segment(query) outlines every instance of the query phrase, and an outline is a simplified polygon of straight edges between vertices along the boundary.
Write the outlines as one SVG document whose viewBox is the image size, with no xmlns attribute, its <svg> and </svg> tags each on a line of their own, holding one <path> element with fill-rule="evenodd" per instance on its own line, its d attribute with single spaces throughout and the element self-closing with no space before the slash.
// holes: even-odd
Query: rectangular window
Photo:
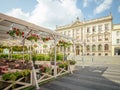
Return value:
<svg viewBox="0 0 120 90">
<path fill-rule="evenodd" d="M 93 43 L 94 42 L 96 38 L 95 37 L 94 35 L 92 38 Z"/>
<path fill-rule="evenodd" d="M 116 36 L 120 36 L 120 31 L 117 31 L 116 34 Z"/>
<path fill-rule="evenodd" d="M 109 30 L 109 24 L 105 24 L 105 30 Z"/>
<path fill-rule="evenodd" d="M 87 27 L 87 33 L 90 33 L 90 29 L 91 28 Z"/>
<path fill-rule="evenodd" d="M 64 35 L 66 35 L 66 31 L 64 31 Z"/>
<path fill-rule="evenodd" d="M 117 42 L 118 45 L 120 43 L 120 39 L 117 39 L 116 43 Z"/>
<path fill-rule="evenodd" d="M 96 30 L 95 31 L 95 26 L 93 26 L 92 31 L 95 32 Z"/>
<path fill-rule="evenodd" d="M 98 41 L 102 41 L 102 35 L 99 35 L 98 37 Z"/>
<path fill-rule="evenodd" d="M 79 30 L 76 30 L 76 34 L 79 34 Z"/>
<path fill-rule="evenodd" d="M 68 31 L 68 35 L 70 35 L 70 31 Z"/>
<path fill-rule="evenodd" d="M 102 30 L 102 25 L 99 25 L 98 27 L 98 31 L 101 32 Z"/>
</svg>

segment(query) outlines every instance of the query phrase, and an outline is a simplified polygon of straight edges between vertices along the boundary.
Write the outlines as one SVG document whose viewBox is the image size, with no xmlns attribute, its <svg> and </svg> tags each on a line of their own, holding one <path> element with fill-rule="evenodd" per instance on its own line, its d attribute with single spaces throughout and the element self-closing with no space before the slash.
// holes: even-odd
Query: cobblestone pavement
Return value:
<svg viewBox="0 0 120 90">
<path fill-rule="evenodd" d="M 40 90 L 120 90 L 120 65 L 94 65 L 90 66 L 84 66 L 84 68 L 80 66 L 75 67 L 78 69 L 73 73 L 75 74 L 70 74 L 63 77 L 62 77 L 50 82 L 43 85 L 42 85 Z"/>
</svg>

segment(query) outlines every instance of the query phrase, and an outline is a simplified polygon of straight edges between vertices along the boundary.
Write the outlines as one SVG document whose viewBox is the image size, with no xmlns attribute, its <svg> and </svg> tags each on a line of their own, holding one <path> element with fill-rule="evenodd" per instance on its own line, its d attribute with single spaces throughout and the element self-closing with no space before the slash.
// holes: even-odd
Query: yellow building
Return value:
<svg viewBox="0 0 120 90">
<path fill-rule="evenodd" d="M 80 21 L 78 17 L 77 20 L 74 22 L 68 25 L 62 26 L 57 26 L 56 29 L 57 32 L 74 38 L 78 41 L 76 43 L 75 41 L 76 49 L 76 55 L 85 55 L 92 56 L 90 55 L 95 56 L 111 56 L 112 54 L 112 24 L 113 26 L 112 21 L 112 15 L 107 15 L 109 16 L 104 17 L 91 20 L 81 21 Z M 73 47 L 71 47 L 73 46 L 69 47 L 64 51 L 71 53 L 72 53 Z M 59 48 L 59 51 L 63 51 L 62 47 L 60 50 Z"/>
<path fill-rule="evenodd" d="M 115 24 L 117 25 L 113 25 L 112 38 L 112 53 L 113 57 L 115 55 L 120 55 L 120 24 Z"/>
</svg>

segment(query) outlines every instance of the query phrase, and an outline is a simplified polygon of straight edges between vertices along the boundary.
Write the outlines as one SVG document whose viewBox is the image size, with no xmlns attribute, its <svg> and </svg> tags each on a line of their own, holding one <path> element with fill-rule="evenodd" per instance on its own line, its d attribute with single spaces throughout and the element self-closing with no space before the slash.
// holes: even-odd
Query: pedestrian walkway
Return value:
<svg viewBox="0 0 120 90">
<path fill-rule="evenodd" d="M 61 78 L 59 78 L 55 80 L 45 84 L 41 86 L 41 90 L 120 90 L 120 65 L 111 65 L 105 64 L 107 65 L 103 64 L 105 65 L 96 65 L 88 66 L 84 66 L 84 68 L 81 66 L 77 66 L 77 70 L 73 73 L 75 74 L 70 74 L 65 76 Z"/>
</svg>

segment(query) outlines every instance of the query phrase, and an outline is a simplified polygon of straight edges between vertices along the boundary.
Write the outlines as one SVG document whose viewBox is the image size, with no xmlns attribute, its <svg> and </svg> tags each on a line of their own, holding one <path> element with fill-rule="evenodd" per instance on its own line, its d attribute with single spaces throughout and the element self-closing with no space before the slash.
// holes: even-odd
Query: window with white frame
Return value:
<svg viewBox="0 0 120 90">
<path fill-rule="evenodd" d="M 94 33 L 96 30 L 95 31 L 96 27 L 94 26 L 93 25 L 92 30 Z"/>
<path fill-rule="evenodd" d="M 68 31 L 68 35 L 70 35 L 70 31 Z"/>
<path fill-rule="evenodd" d="M 98 41 L 101 41 L 102 39 L 102 35 L 98 35 Z"/>
<path fill-rule="evenodd" d="M 66 35 L 66 31 L 64 31 L 64 35 Z"/>
<path fill-rule="evenodd" d="M 102 25 L 99 25 L 98 27 L 98 31 L 101 32 L 102 30 Z"/>
<path fill-rule="evenodd" d="M 105 24 L 105 31 L 108 30 L 109 30 L 109 24 Z"/>
<path fill-rule="evenodd" d="M 116 31 L 116 36 L 120 36 L 120 31 Z"/>
<path fill-rule="evenodd" d="M 87 33 L 90 33 L 90 27 L 87 27 Z"/>
<path fill-rule="evenodd" d="M 109 34 L 105 34 L 105 40 L 108 40 L 109 38 Z"/>
<path fill-rule="evenodd" d="M 79 34 L 79 30 L 77 28 L 76 33 L 77 34 Z"/>
<path fill-rule="evenodd" d="M 96 40 L 95 36 L 92 36 L 92 41 L 94 42 Z"/>
</svg>

